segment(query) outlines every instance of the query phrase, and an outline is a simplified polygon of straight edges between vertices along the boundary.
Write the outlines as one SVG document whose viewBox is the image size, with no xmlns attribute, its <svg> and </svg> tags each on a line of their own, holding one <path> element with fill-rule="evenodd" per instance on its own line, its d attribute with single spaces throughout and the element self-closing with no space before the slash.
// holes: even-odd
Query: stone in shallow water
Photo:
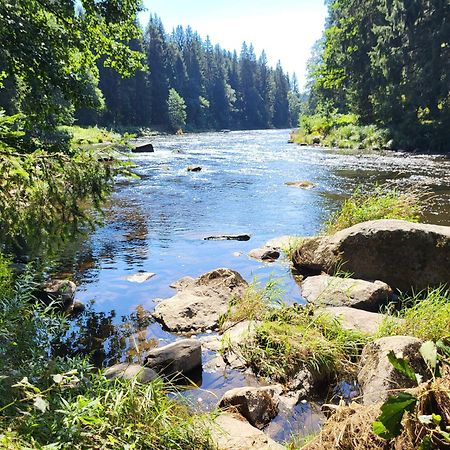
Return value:
<svg viewBox="0 0 450 450">
<path fill-rule="evenodd" d="M 276 260 L 280 257 L 280 253 L 278 250 L 267 248 L 258 248 L 260 249 L 255 249 L 251 250 L 248 254 L 251 258 L 257 259 L 268 262 L 272 262 Z"/>
<path fill-rule="evenodd" d="M 278 413 L 279 394 L 282 393 L 282 386 L 254 387 L 246 386 L 229 390 L 223 396 L 219 403 L 219 407 L 224 408 L 232 408 L 248 420 L 251 425 L 261 429 L 265 427 Z"/>
<path fill-rule="evenodd" d="M 311 189 L 315 187 L 315 184 L 311 182 L 307 181 L 292 181 L 290 182 L 289 182 L 284 183 L 288 186 L 300 188 L 305 189 Z"/>
<path fill-rule="evenodd" d="M 200 166 L 188 166 L 187 169 L 188 172 L 200 172 L 202 169 L 202 167 Z"/>
<path fill-rule="evenodd" d="M 110 367 L 105 370 L 105 375 L 107 379 L 121 378 L 129 380 L 136 378 L 143 384 L 149 383 L 158 377 L 157 373 L 153 370 L 149 368 L 136 364 L 126 363 L 121 363 Z"/>
<path fill-rule="evenodd" d="M 248 285 L 238 272 L 224 268 L 219 268 L 203 275 L 197 279 L 185 277 L 174 284 L 179 291 L 171 298 L 158 303 L 153 314 L 154 318 L 163 324 L 168 331 L 181 332 L 202 331 L 215 329 L 218 325 L 219 318 L 228 311 L 229 304 L 232 298 L 243 294 Z"/>
<path fill-rule="evenodd" d="M 239 234 L 235 235 L 223 235 L 209 236 L 204 238 L 204 240 L 229 240 L 246 241 L 250 240 L 251 236 L 247 234 Z"/>
<path fill-rule="evenodd" d="M 159 373 L 170 375 L 181 374 L 186 375 L 195 370 L 201 369 L 202 365 L 201 343 L 194 339 L 184 339 L 162 347 L 151 350 L 148 354 L 145 363 L 145 365 L 155 370 Z"/>
<path fill-rule="evenodd" d="M 156 275 L 155 273 L 149 272 L 139 272 L 137 273 L 126 277 L 126 281 L 137 283 L 142 283 L 150 279 Z"/>
</svg>

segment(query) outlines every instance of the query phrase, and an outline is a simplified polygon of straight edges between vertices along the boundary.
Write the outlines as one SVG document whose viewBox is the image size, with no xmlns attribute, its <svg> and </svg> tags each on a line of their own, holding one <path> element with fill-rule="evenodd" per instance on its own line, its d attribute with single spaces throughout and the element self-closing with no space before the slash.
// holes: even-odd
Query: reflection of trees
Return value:
<svg viewBox="0 0 450 450">
<path fill-rule="evenodd" d="M 124 359 L 131 361 L 139 361 L 143 352 L 147 351 L 156 345 L 157 341 L 153 339 L 147 339 L 147 328 L 151 322 L 151 316 L 142 306 L 138 306 L 135 312 L 127 316 L 122 316 L 118 325 L 116 321 L 116 314 L 114 310 L 109 312 L 95 312 L 91 303 L 74 321 L 69 331 L 62 340 L 54 346 L 54 353 L 61 356 L 67 355 L 72 356 L 78 355 L 89 356 L 93 365 L 99 367 L 112 365 Z"/>
</svg>

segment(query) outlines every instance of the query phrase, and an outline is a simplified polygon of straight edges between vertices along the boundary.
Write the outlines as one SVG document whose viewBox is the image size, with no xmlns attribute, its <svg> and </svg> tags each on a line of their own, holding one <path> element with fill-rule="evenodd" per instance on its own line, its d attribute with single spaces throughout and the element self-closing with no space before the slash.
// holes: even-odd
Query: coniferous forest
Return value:
<svg viewBox="0 0 450 450">
<path fill-rule="evenodd" d="M 240 53 L 227 51 L 212 43 L 209 38 L 203 39 L 192 29 L 179 26 L 170 33 L 166 32 L 160 17 L 151 16 L 142 38 L 132 42 L 131 48 L 145 54 L 147 67 L 130 78 L 123 79 L 112 69 L 99 64 L 100 76 L 99 86 L 104 96 L 104 106 L 100 111 L 86 110 L 77 111 L 77 119 L 81 125 L 97 124 L 102 126 L 147 127 L 155 126 L 164 129 L 185 128 L 189 130 L 286 128 L 297 125 L 300 106 L 300 97 L 295 75 L 290 79 L 279 64 L 274 68 L 270 67 L 264 50 L 258 58 L 252 44 L 243 43 Z"/>
<path fill-rule="evenodd" d="M 309 64 L 309 101 L 305 113 L 327 115 L 331 113 L 352 114 L 357 117 L 360 126 L 374 125 L 387 131 L 392 138 L 394 147 L 409 150 L 426 150 L 448 152 L 450 135 L 450 3 L 444 0 L 430 1 L 419 0 L 405 1 L 368 0 L 363 2 L 352 0 L 332 0 L 327 2 L 329 13 L 323 38 L 316 45 Z"/>
</svg>

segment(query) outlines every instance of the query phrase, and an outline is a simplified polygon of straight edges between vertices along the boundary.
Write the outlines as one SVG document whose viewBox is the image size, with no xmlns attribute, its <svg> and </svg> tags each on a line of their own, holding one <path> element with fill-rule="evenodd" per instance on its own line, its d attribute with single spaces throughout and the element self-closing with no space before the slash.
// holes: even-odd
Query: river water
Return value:
<svg viewBox="0 0 450 450">
<path fill-rule="evenodd" d="M 288 144 L 289 129 L 151 137 L 156 152 L 132 155 L 138 179 L 119 179 L 111 199 L 106 206 L 102 225 L 69 247 L 63 259 L 65 268 L 75 275 L 78 288 L 76 298 L 90 306 L 74 325 L 72 338 L 65 351 L 93 351 L 96 364 L 109 365 L 128 356 L 136 357 L 137 350 L 172 341 L 175 337 L 149 321 L 147 311 L 153 311 L 155 299 L 171 297 L 174 293 L 169 284 L 184 276 L 196 276 L 218 267 L 227 267 L 236 270 L 249 281 L 255 279 L 262 283 L 272 277 L 278 279 L 287 302 L 303 302 L 302 298 L 285 262 L 266 264 L 247 258 L 248 251 L 261 246 L 269 239 L 283 235 L 311 236 L 319 232 L 324 221 L 358 185 L 369 187 L 381 182 L 401 187 L 430 187 L 437 195 L 428 203 L 424 221 L 450 226 L 450 160 L 443 157 L 389 152 L 346 152 Z M 254 382 L 242 374 L 231 371 L 226 373 L 203 372 L 202 390 L 191 392 L 191 396 L 202 405 L 212 406 L 220 395 L 229 388 Z M 270 433 L 281 441 L 291 432 L 309 433 L 321 422 L 315 404 L 300 404 L 289 421 L 290 426 L 280 425 L 281 419 L 273 424 Z M 204 241 L 203 237 L 219 234 L 242 234 L 252 235 L 250 241 Z M 140 271 L 156 273 L 153 278 L 141 284 L 129 282 L 125 278 Z M 309 190 L 286 186 L 286 182 L 299 180 L 312 181 L 316 187 Z M 202 166 L 201 172 L 187 172 L 188 165 Z"/>
</svg>

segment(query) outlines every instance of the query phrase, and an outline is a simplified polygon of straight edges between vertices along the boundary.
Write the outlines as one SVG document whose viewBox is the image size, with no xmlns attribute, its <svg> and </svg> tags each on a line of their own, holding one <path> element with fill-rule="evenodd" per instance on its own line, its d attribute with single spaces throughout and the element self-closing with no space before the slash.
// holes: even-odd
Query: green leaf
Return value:
<svg viewBox="0 0 450 450">
<path fill-rule="evenodd" d="M 381 414 L 373 424 L 373 432 L 384 439 L 390 439 L 400 435 L 402 428 L 402 421 L 404 413 L 407 411 L 411 412 L 414 408 L 417 402 L 417 398 L 407 393 L 401 393 L 397 395 L 389 397 L 387 401 L 381 406 Z"/>
<path fill-rule="evenodd" d="M 397 358 L 392 350 L 387 356 L 389 361 L 396 370 L 411 380 L 417 383 L 416 375 L 414 370 L 406 359 L 402 358 Z"/>
<path fill-rule="evenodd" d="M 419 350 L 420 353 L 425 361 L 427 365 L 433 372 L 436 370 L 438 357 L 436 344 L 432 341 L 428 341 L 424 343 L 423 343 Z"/>
</svg>

